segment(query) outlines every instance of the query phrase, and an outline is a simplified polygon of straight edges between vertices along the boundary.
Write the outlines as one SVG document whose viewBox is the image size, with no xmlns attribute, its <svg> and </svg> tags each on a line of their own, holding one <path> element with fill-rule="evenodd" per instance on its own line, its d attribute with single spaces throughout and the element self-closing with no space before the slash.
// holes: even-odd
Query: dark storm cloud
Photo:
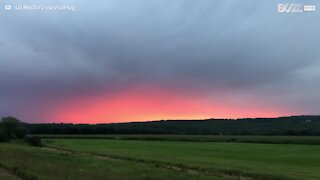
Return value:
<svg viewBox="0 0 320 180">
<path fill-rule="evenodd" d="M 296 113 L 318 113 L 320 100 L 317 94 L 319 90 L 320 52 L 317 47 L 320 47 L 320 36 L 318 32 L 320 28 L 319 13 L 285 14 L 278 14 L 276 10 L 278 1 L 255 2 L 248 0 L 228 0 L 224 1 L 200 0 L 151 0 L 108 0 L 91 2 L 81 1 L 64 1 L 65 3 L 77 5 L 77 11 L 73 13 L 15 12 L 4 13 L 0 20 L 0 60 L 1 108 L 4 112 L 13 113 L 7 104 L 16 104 L 22 100 L 26 103 L 38 103 L 80 94 L 99 92 L 112 92 L 118 89 L 129 87 L 133 84 L 155 83 L 167 86 L 177 86 L 199 92 L 220 89 L 230 92 L 232 97 L 256 97 L 267 96 L 270 102 L 298 109 Z M 9 1 L 14 4 L 29 3 L 32 1 Z"/>
</svg>

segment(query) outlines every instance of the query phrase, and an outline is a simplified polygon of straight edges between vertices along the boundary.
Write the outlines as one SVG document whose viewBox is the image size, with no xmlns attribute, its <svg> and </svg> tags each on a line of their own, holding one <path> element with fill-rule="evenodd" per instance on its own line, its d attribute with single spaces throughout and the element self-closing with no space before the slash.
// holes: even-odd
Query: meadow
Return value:
<svg viewBox="0 0 320 180">
<path fill-rule="evenodd" d="M 320 145 L 320 136 L 275 136 L 241 135 L 157 135 L 151 134 L 137 135 L 131 134 L 133 135 L 122 135 L 120 134 L 112 135 L 58 135 L 38 134 L 32 136 L 37 136 L 45 138 L 66 139 L 104 139 L 127 140 L 135 140 L 158 141 L 176 141 L 199 142 L 227 142 L 250 143 L 254 143 L 277 144 L 303 144 L 316 145 Z"/>
<path fill-rule="evenodd" d="M 263 143 L 259 143 L 256 139 L 250 142 L 222 141 L 188 140 L 192 136 L 175 136 L 161 136 L 160 140 L 150 138 L 155 136 L 112 136 L 107 138 L 81 137 L 74 138 L 60 137 L 43 138 L 44 147 L 33 147 L 19 141 L 15 141 L 8 143 L 0 143 L 0 179 L 13 179 L 18 177 L 24 179 L 271 179 L 320 179 L 320 145 L 301 144 L 304 138 L 308 142 L 320 138 L 314 137 L 296 137 L 298 143 L 292 143 L 271 136 L 267 144 L 265 140 L 269 137 L 261 137 Z M 249 139 L 248 135 L 240 138 Z M 282 144 L 278 141 L 287 142 Z M 164 137 L 169 138 L 167 141 Z"/>
</svg>

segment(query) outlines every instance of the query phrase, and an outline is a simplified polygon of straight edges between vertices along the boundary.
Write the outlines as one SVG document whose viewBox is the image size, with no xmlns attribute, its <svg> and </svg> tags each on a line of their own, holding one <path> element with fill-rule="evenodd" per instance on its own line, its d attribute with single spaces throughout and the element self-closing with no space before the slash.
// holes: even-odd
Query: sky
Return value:
<svg viewBox="0 0 320 180">
<path fill-rule="evenodd" d="M 264 0 L 259 2 L 252 0 L 98 0 L 94 1 L 84 0 L 5 0 L 0 2 L 0 116 L 15 116 L 23 121 L 33 123 L 63 122 L 70 123 L 105 123 L 173 119 L 235 118 L 258 117 L 271 117 L 297 115 L 313 115 L 320 114 L 320 50 L 320 16 L 319 11 L 298 13 L 277 13 L 277 3 L 296 3 L 320 5 L 317 1 L 286 1 Z M 76 6 L 76 11 L 5 11 L 3 6 L 7 4 L 15 5 L 28 4 L 67 4 Z"/>
</svg>

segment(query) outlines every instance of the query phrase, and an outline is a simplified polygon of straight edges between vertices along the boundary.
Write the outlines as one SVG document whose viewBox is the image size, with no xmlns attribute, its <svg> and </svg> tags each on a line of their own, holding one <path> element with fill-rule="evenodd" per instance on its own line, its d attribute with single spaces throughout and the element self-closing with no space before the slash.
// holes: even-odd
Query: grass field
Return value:
<svg viewBox="0 0 320 180">
<path fill-rule="evenodd" d="M 320 177 L 320 146 L 310 145 L 274 144 L 228 143 L 196 142 L 183 142 L 161 141 L 141 141 L 101 140 L 65 139 L 50 139 L 46 141 L 52 146 L 77 151 L 83 151 L 103 155 L 108 155 L 127 158 L 133 158 L 137 160 L 142 160 L 155 161 L 159 163 L 168 163 L 180 165 L 192 168 L 196 168 L 208 171 L 239 175 L 244 176 L 252 176 L 258 178 L 281 178 L 303 179 L 307 178 L 312 179 L 319 179 Z"/>
<path fill-rule="evenodd" d="M 66 139 L 64 138 L 73 139 L 104 139 L 127 140 L 139 140 L 162 141 L 178 141 L 199 142 L 229 142 L 250 143 L 254 143 L 277 144 L 301 144 L 320 145 L 320 136 L 250 136 L 228 135 L 35 135 L 45 138 Z"/>
<path fill-rule="evenodd" d="M 128 161 L 105 158 L 100 158 L 73 153 L 69 153 L 53 150 L 28 146 L 21 144 L 12 143 L 8 144 L 0 144 L 0 162 L 2 167 L 24 179 L 84 179 L 88 180 L 93 179 L 170 179 L 215 179 L 215 176 L 209 176 L 198 174 L 190 174 L 185 172 L 175 171 L 169 169 L 152 166 L 148 164 L 139 163 Z"/>
<path fill-rule="evenodd" d="M 16 179 L 12 176 L 8 176 L 9 173 L 14 174 L 25 179 L 320 179 L 320 145 L 284 144 L 243 143 L 227 142 L 203 142 L 181 141 L 174 141 L 128 140 L 104 139 L 68 139 L 58 138 L 42 139 L 46 147 L 31 147 L 21 142 L 5 143 L 0 144 L 0 167 L 5 170 L 0 171 L 0 179 Z"/>
</svg>

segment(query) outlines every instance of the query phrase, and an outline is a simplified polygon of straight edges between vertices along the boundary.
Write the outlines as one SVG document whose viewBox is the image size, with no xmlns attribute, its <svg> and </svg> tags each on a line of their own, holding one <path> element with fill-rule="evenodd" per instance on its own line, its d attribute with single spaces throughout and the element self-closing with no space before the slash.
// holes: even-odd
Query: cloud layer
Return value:
<svg viewBox="0 0 320 180">
<path fill-rule="evenodd" d="M 55 1 L 55 3 L 76 4 L 77 12 L 1 12 L 0 27 L 0 112 L 4 115 L 15 115 L 32 122 L 67 121 L 58 109 L 63 105 L 73 106 L 70 99 L 77 99 L 84 104 L 88 102 L 80 99 L 101 97 L 117 97 L 119 93 L 126 93 L 132 89 L 148 87 L 141 93 L 149 92 L 162 93 L 153 91 L 155 87 L 164 91 L 166 95 L 172 97 L 167 103 L 175 102 L 175 95 L 167 92 L 183 94 L 187 102 L 189 96 L 202 102 L 207 112 L 197 111 L 193 112 L 200 117 L 218 114 L 225 117 L 250 116 L 249 112 L 237 114 L 230 116 L 229 113 L 235 112 L 245 106 L 244 111 L 250 111 L 249 107 L 259 106 L 263 109 L 270 109 L 274 112 L 265 115 L 319 114 L 320 98 L 320 54 L 319 13 L 281 14 L 277 13 L 277 1 L 256 2 L 248 0 L 221 0 L 217 1 L 207 0 L 196 1 L 190 0 L 103 0 L 93 2 L 85 1 Z M 9 1 L 13 4 L 27 4 L 38 3 L 42 1 Z M 215 108 L 219 104 L 230 110 L 224 114 Z M 174 118 L 188 118 L 182 112 L 174 116 Z M 108 101 L 105 106 L 107 112 L 113 104 Z M 158 118 L 170 118 L 159 111 Z M 141 109 L 138 120 L 144 120 Z M 52 112 L 60 114 L 58 120 Z M 121 117 L 111 116 L 120 121 Z M 53 3 L 47 0 L 42 3 Z M 86 118 L 81 121 L 92 121 Z M 0 6 L 6 3 L 0 1 Z M 108 116 L 102 116 L 100 121 Z M 84 106 L 81 111 L 86 111 Z M 182 111 L 177 107 L 177 112 Z M 252 111 L 252 116 L 257 115 Z M 124 120 L 135 120 L 128 118 Z"/>
</svg>

